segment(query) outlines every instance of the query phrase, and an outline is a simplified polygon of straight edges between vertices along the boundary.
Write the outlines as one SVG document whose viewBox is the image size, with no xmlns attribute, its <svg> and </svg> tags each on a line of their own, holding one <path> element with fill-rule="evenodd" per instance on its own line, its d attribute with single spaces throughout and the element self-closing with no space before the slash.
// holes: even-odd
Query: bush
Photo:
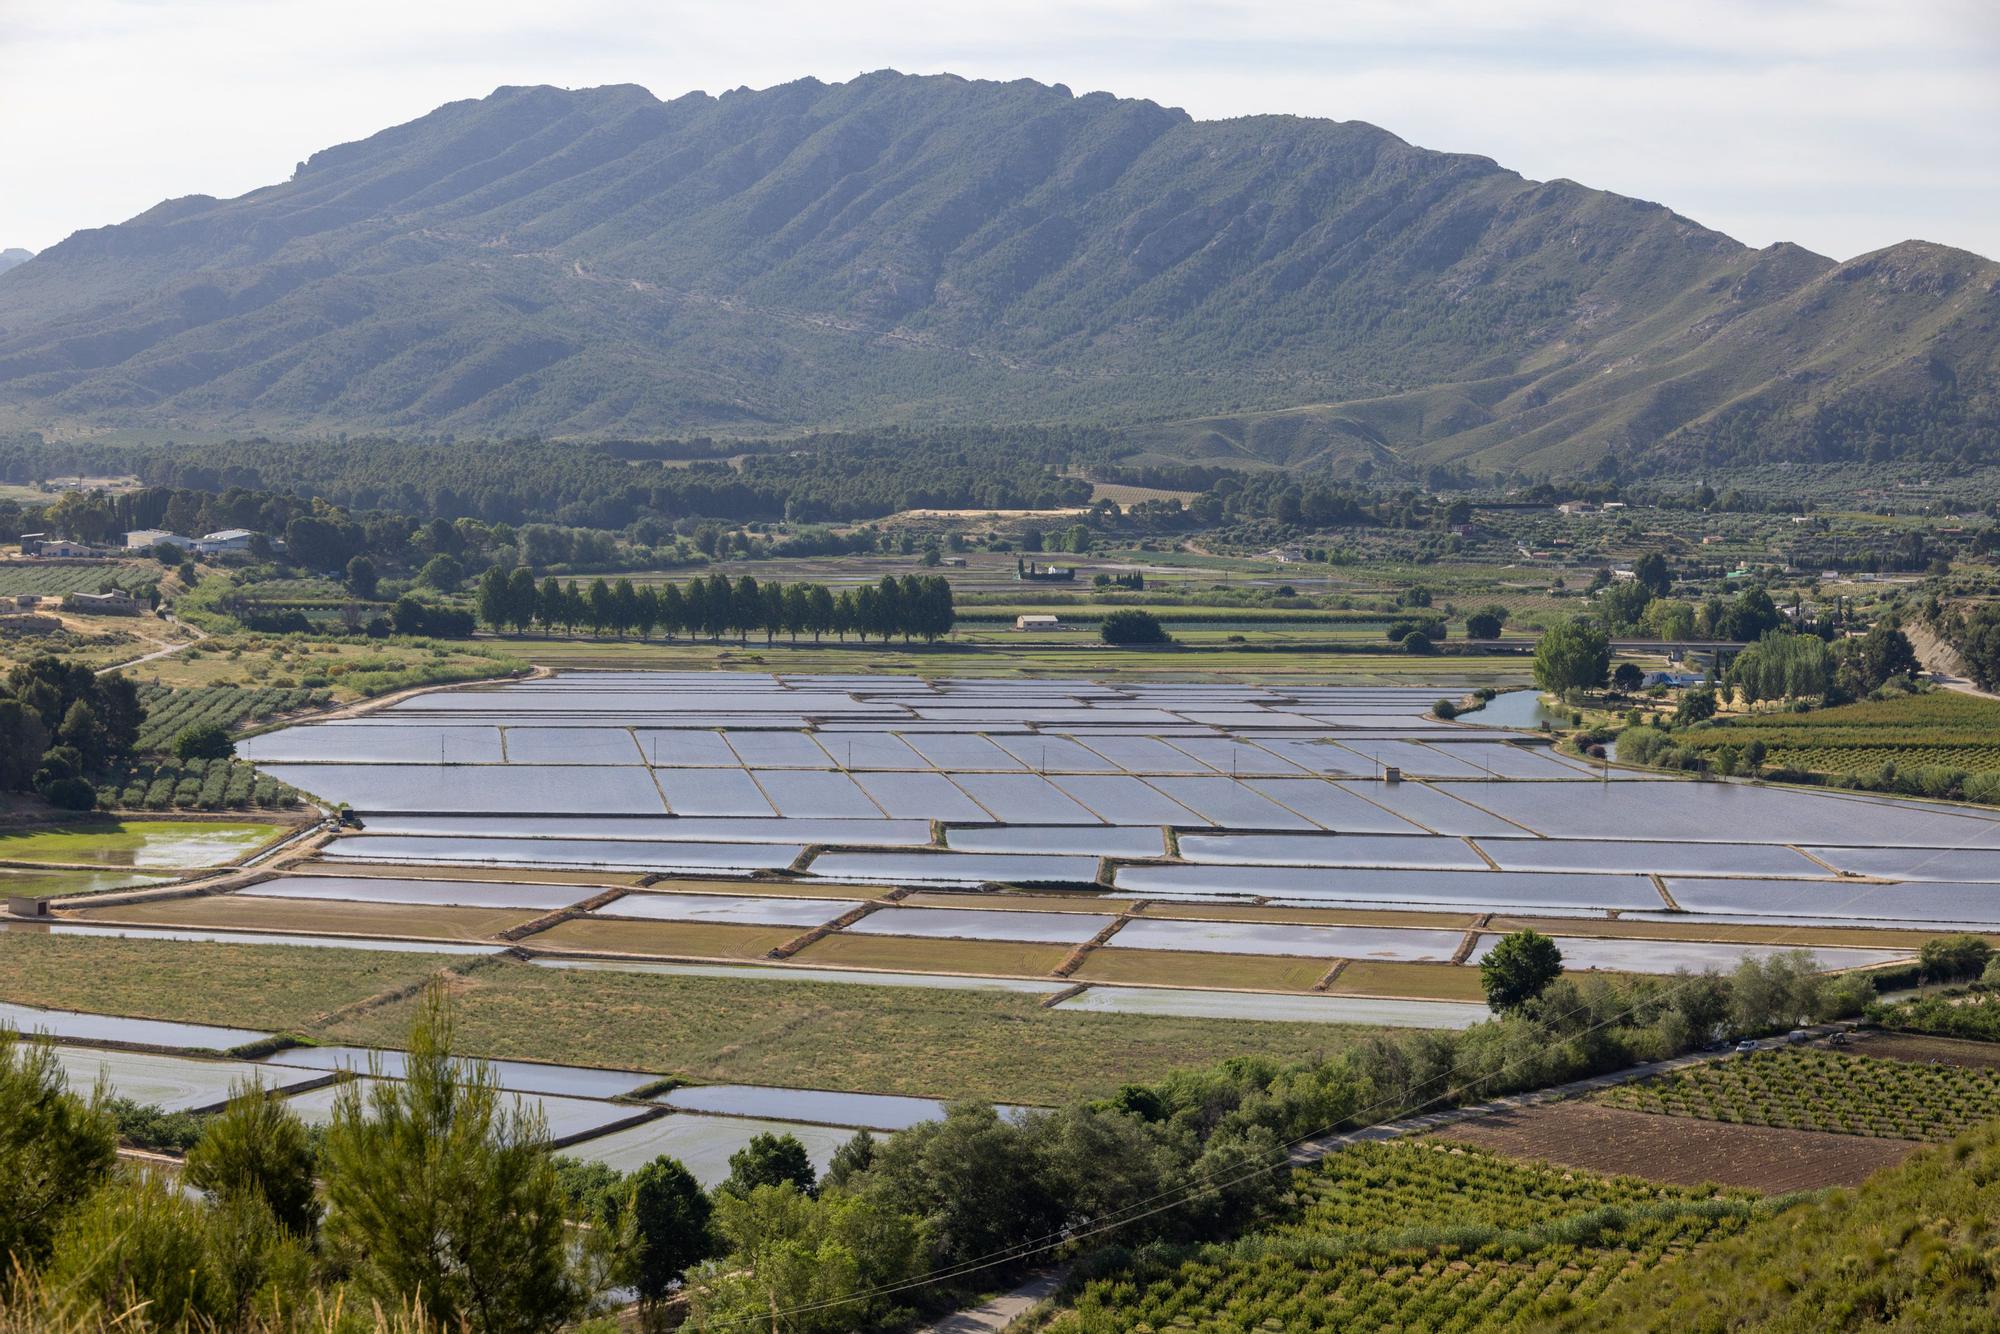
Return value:
<svg viewBox="0 0 2000 1334">
<path fill-rule="evenodd" d="M 66 776 L 51 779 L 41 787 L 41 794 L 46 801 L 59 809 L 74 811 L 87 811 L 95 808 L 97 804 L 97 791 L 91 784 L 81 778 Z"/>
<path fill-rule="evenodd" d="M 235 746 L 224 727 L 215 723 L 199 723 L 185 729 L 176 737 L 172 748 L 175 756 L 183 762 L 196 759 L 224 759 L 234 756 Z"/>
<path fill-rule="evenodd" d="M 1171 638 L 1153 614 L 1142 610 L 1126 608 L 1114 611 L 1105 616 L 1100 625 L 1100 637 L 1104 643 L 1115 645 L 1162 644 L 1171 642 Z"/>
</svg>

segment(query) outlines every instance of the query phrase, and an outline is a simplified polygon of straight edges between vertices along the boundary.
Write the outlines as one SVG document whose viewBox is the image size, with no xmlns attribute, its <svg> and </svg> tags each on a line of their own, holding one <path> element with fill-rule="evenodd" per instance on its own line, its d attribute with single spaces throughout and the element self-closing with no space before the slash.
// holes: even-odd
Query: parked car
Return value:
<svg viewBox="0 0 2000 1334">
<path fill-rule="evenodd" d="M 1802 1044 L 1811 1040 L 1812 1034 L 1803 1029 L 1796 1029 L 1788 1033 L 1786 1039 L 1787 1043 L 1794 1045 Z"/>
<path fill-rule="evenodd" d="M 1755 1039 L 1746 1039 L 1739 1042 L 1734 1049 L 1739 1056 L 1747 1056 L 1755 1053 L 1760 1049 L 1760 1045 Z"/>
</svg>

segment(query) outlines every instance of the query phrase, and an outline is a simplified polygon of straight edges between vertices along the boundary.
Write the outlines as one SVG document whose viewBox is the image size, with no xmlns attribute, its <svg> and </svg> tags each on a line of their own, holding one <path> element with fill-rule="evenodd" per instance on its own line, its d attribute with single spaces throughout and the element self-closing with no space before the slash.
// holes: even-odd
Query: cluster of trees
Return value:
<svg viewBox="0 0 2000 1334">
<path fill-rule="evenodd" d="M 0 445 L 0 476 L 27 481 L 80 473 L 133 473 L 150 486 L 213 493 L 240 490 L 313 495 L 344 508 L 522 524 L 530 521 L 617 531 L 645 517 L 852 521 L 914 508 L 1034 509 L 1088 504 L 1093 487 L 1073 469 L 1121 451 L 1114 434 L 1093 428 L 982 427 L 813 434 L 776 449 L 754 445 L 686 450 L 580 445 L 572 442 L 352 439 L 337 441 L 233 441 L 192 450 L 174 445 L 135 447 L 52 445 L 17 437 Z"/>
<path fill-rule="evenodd" d="M 1964 662 L 1968 673 L 1977 684 L 1988 690 L 2000 689 L 2000 605 L 1988 604 L 1968 613 L 1954 614 L 1944 620 L 1944 633 Z"/>
<path fill-rule="evenodd" d="M 1714 640 L 1749 642 L 1787 623 L 1786 619 L 1763 587 L 1749 587 L 1730 599 L 1712 596 L 1698 604 L 1665 596 L 1662 584 L 1641 578 L 1601 583 L 1592 601 L 1592 610 L 1613 634 L 1654 638 L 1667 641 Z"/>
<path fill-rule="evenodd" d="M 1781 631 L 1767 631 L 1759 640 L 1734 656 L 1722 680 L 1746 706 L 1768 701 L 1825 697 L 1834 684 L 1835 658 L 1825 642 L 1816 637 Z"/>
<path fill-rule="evenodd" d="M 121 674 L 100 676 L 86 666 L 46 654 L 10 670 L 0 697 L 0 790 L 37 793 L 52 804 L 65 809 L 88 810 L 97 804 L 93 780 L 131 757 L 145 717 L 135 682 Z"/>
<path fill-rule="evenodd" d="M 1553 625 L 1544 632 L 1537 643 L 1533 664 L 1533 675 L 1538 688 L 1566 701 L 1579 692 L 1601 687 L 1607 679 L 1611 654 L 1608 636 L 1600 624 L 1586 618 L 1576 618 Z"/>
<path fill-rule="evenodd" d="M 929 643 L 949 634 L 955 623 L 954 597 L 947 578 L 929 575 L 883 576 L 877 584 L 833 591 L 821 583 L 758 581 L 747 574 L 733 581 L 718 573 L 682 584 L 636 585 L 629 579 L 596 579 L 586 587 L 548 577 L 538 586 L 526 567 L 505 571 L 495 567 L 485 572 L 477 586 L 477 617 L 496 632 L 587 628 L 593 633 L 637 634 L 643 639 L 659 629 L 669 636 L 745 637 L 760 629 L 769 643 L 782 632 L 796 641 L 801 634 L 846 636 L 920 638 Z"/>
<path fill-rule="evenodd" d="M 1494 1019 L 1459 1032 L 1386 1033 L 1311 1062 L 1244 1059 L 1123 1088 L 1109 1099 L 1011 1118 L 971 1103 L 880 1143 L 863 1131 L 841 1148 L 820 1180 L 795 1139 L 765 1136 L 732 1159 L 730 1179 L 706 1195 L 679 1164 L 664 1158 L 627 1177 L 554 1159 L 539 1115 L 513 1107 L 487 1071 L 454 1055 L 448 1003 L 440 987 L 423 998 L 401 1079 L 345 1084 L 318 1143 L 285 1104 L 246 1088 L 188 1149 L 182 1190 L 147 1165 L 118 1166 L 114 1117 L 100 1099 L 70 1092 L 48 1047 L 0 1042 L 0 1249 L 15 1265 L 8 1301 L 27 1327 L 92 1324 L 143 1305 L 150 1326 L 294 1326 L 335 1309 L 390 1312 L 391 1327 L 550 1330 L 583 1317 L 619 1286 L 655 1302 L 682 1284 L 697 1328 L 776 1327 L 808 1334 L 907 1324 L 913 1306 L 939 1304 L 1003 1276 L 1073 1236 L 1079 1246 L 1213 1240 L 1248 1224 L 1288 1189 L 1286 1145 L 1299 1136 L 1552 1083 L 1677 1053 L 1725 1031 L 1761 1032 L 1855 1011 L 1873 996 L 1865 978 L 1824 978 L 1803 953 L 1747 961 L 1734 973 L 1623 980 L 1564 978 L 1535 939 L 1515 936 L 1494 969 L 1514 979 Z"/>
</svg>

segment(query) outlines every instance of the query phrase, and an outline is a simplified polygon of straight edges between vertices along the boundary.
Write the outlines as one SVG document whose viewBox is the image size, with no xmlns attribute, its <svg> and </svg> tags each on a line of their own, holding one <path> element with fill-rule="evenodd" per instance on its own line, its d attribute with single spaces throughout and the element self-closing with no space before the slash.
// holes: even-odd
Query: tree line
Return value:
<svg viewBox="0 0 2000 1334">
<path fill-rule="evenodd" d="M 762 630 L 768 644 L 783 633 L 796 643 L 800 635 L 849 637 L 935 641 L 949 634 L 956 621 L 950 581 L 933 575 L 883 576 L 878 583 L 833 591 L 822 583 L 757 581 L 747 574 L 732 581 L 719 572 L 681 584 L 635 584 L 628 578 L 594 580 L 587 586 L 549 576 L 538 585 L 528 568 L 487 569 L 477 584 L 477 618 L 496 633 L 587 629 L 594 635 L 636 633 L 642 640 L 658 629 L 668 636 L 722 638 L 726 633 L 746 640 L 751 633 Z"/>
</svg>

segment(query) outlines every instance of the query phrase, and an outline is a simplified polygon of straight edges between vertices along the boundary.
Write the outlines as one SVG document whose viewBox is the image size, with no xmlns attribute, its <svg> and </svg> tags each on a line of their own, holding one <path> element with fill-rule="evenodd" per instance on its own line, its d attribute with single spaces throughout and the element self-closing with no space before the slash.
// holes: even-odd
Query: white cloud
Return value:
<svg viewBox="0 0 2000 1334">
<path fill-rule="evenodd" d="M 1231 0 L 1028 0 L 914 4 L 882 0 L 655 0 L 344 0 L 0 0 L 0 245 L 47 246 L 73 229 L 120 220 L 175 194 L 236 194 L 283 178 L 303 156 L 505 83 L 642 83 L 661 96 L 887 68 L 998 78 L 1033 77 L 1179 105 L 1201 118 L 1273 111 L 1371 121 L 1425 146 L 1482 154 L 1535 178 L 1561 176 L 1659 201 L 1757 245 L 1788 238 L 1841 258 L 1915 235 L 2000 255 L 2000 8 L 1980 0 L 1689 0 L 1676 4 L 1608 5 L 1581 0 Z"/>
</svg>

